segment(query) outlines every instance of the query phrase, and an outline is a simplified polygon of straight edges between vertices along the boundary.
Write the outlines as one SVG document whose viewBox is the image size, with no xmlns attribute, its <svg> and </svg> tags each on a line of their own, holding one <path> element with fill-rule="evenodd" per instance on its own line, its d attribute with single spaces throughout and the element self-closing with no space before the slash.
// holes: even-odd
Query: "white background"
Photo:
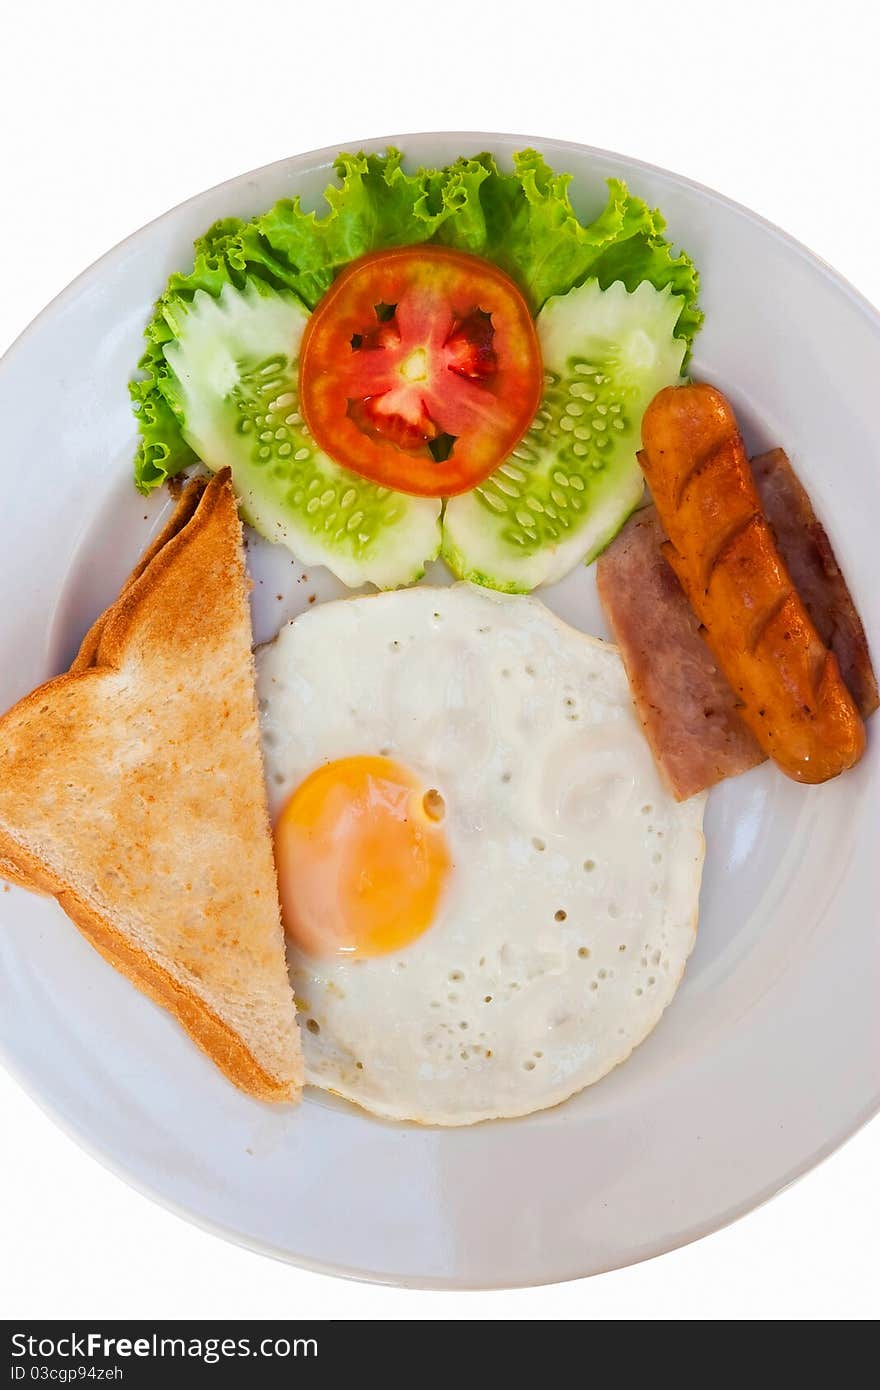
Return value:
<svg viewBox="0 0 880 1390">
<path fill-rule="evenodd" d="M 386 133 L 439 129 L 495 129 L 581 141 L 631 154 L 714 186 L 795 234 L 880 304 L 877 53 L 880 31 L 874 0 L 699 3 L 485 0 L 313 0 L 234 0 L 82 0 L 77 4 L 32 2 L 5 10 L 0 51 L 0 130 L 3 216 L 0 220 L 0 350 L 70 279 L 120 238 L 198 190 L 288 154 Z M 155 1207 L 78 1150 L 4 1074 L 0 1074 L 4 1140 L 0 1159 L 0 1315 L 8 1317 L 259 1317 L 571 1319 L 867 1319 L 880 1315 L 880 1120 L 789 1192 L 724 1232 L 651 1263 L 575 1284 L 505 1293 L 451 1294 L 380 1289 L 304 1273 L 230 1246 Z"/>
</svg>

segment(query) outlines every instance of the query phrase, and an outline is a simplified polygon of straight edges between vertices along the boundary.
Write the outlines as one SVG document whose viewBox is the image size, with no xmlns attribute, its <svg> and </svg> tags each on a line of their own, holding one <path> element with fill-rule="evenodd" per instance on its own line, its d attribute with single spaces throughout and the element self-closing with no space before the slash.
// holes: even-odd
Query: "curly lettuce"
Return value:
<svg viewBox="0 0 880 1390">
<path fill-rule="evenodd" d="M 521 288 L 536 314 L 547 300 L 595 277 L 602 289 L 619 279 L 629 292 L 645 281 L 660 290 L 670 286 L 683 303 L 674 333 L 690 348 L 703 318 L 697 304 L 699 278 L 692 261 L 668 243 L 663 216 L 631 193 L 622 181 L 609 178 L 607 206 L 588 225 L 579 220 L 569 200 L 570 174 L 556 174 L 534 149 L 514 154 L 512 171 L 503 171 L 490 153 L 462 159 L 443 169 L 404 171 L 401 152 L 391 148 L 384 154 L 341 154 L 334 164 L 339 183 L 327 187 L 323 212 L 305 211 L 299 199 L 284 199 L 250 222 L 232 218 L 215 223 L 195 244 L 192 270 L 172 274 L 145 330 L 146 348 L 130 390 L 141 437 L 134 464 L 137 487 L 146 494 L 197 458 L 183 437 L 173 378 L 163 349 L 177 337 L 180 317 L 200 289 L 217 298 L 228 282 L 241 289 L 251 281 L 295 292 L 310 309 L 315 306 L 344 265 L 370 251 L 431 241 L 486 257 L 502 267 Z"/>
</svg>

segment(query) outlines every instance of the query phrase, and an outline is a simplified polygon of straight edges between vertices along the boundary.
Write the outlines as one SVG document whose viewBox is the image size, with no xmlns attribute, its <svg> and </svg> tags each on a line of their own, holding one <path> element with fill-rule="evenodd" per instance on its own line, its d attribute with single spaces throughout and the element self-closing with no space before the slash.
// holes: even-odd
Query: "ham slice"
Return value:
<svg viewBox="0 0 880 1390">
<path fill-rule="evenodd" d="M 634 513 L 596 565 L 599 595 L 623 659 L 636 708 L 656 761 L 675 796 L 679 801 L 758 764 L 764 757 L 737 713 L 737 699 L 716 666 L 687 599 L 659 549 L 665 538 L 653 505 Z M 777 545 L 822 640 L 837 655 L 841 673 L 864 718 L 878 708 L 878 690 L 863 628 L 827 537 L 783 449 L 775 449 L 751 461 L 762 504 L 775 533 Z"/>
<path fill-rule="evenodd" d="M 675 797 L 681 800 L 760 763 L 764 755 L 737 713 L 737 702 L 701 636 L 699 624 L 675 576 L 659 549 L 665 537 L 653 505 L 635 513 L 597 562 L 597 581 L 600 599 L 621 652 L 639 718 L 655 758 Z"/>
<path fill-rule="evenodd" d="M 863 627 L 825 531 L 815 514 L 809 496 L 797 477 L 784 450 L 777 448 L 752 459 L 751 464 L 764 511 L 774 531 L 778 546 L 797 589 L 822 640 L 836 654 L 842 677 L 864 719 L 879 707 L 880 700 Z"/>
</svg>

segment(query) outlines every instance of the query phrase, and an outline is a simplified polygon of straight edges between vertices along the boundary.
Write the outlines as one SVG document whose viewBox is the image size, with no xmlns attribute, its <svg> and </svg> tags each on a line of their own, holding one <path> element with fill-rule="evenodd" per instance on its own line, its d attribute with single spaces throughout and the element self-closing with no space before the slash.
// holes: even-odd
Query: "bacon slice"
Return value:
<svg viewBox="0 0 880 1390">
<path fill-rule="evenodd" d="M 737 701 L 700 634 L 699 623 L 660 548 L 665 537 L 653 505 L 635 513 L 600 558 L 596 567 L 599 595 L 623 659 L 637 711 L 656 761 L 678 801 L 759 764 L 765 758 L 737 711 Z"/>
<path fill-rule="evenodd" d="M 864 719 L 879 707 L 880 698 L 863 627 L 825 531 L 817 518 L 806 490 L 798 479 L 784 450 L 777 448 L 750 460 L 764 511 L 773 529 L 779 551 L 823 643 L 835 653 L 842 677 Z"/>
</svg>

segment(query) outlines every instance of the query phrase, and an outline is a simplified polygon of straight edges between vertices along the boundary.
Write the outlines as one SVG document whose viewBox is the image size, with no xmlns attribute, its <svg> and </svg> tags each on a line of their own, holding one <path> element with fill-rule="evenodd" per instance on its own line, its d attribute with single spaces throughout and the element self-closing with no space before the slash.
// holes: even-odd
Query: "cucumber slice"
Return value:
<svg viewBox="0 0 880 1390">
<path fill-rule="evenodd" d="M 508 460 L 474 491 L 449 500 L 444 517 L 442 555 L 457 577 L 506 592 L 524 592 L 559 579 L 582 560 L 592 561 L 612 539 L 642 497 L 643 480 L 636 457 L 643 411 L 659 389 L 678 380 L 687 343 L 673 334 L 682 306 L 681 298 L 643 282 L 630 294 L 619 281 L 602 291 L 594 280 L 548 301 L 536 319 L 546 374 L 545 395 L 533 425 Z"/>
<path fill-rule="evenodd" d="M 212 471 L 229 464 L 245 518 L 268 540 L 284 543 L 305 565 L 326 565 L 349 588 L 371 583 L 380 588 L 393 588 L 419 579 L 428 561 L 436 557 L 440 542 L 440 501 L 406 496 L 378 486 L 338 466 L 315 446 L 298 409 L 297 355 L 308 312 L 296 295 L 250 281 L 241 291 L 229 283 L 216 298 L 201 290 L 171 326 L 178 336 L 163 349 L 174 378 L 166 384 L 166 392 L 187 442 Z"/>
</svg>

